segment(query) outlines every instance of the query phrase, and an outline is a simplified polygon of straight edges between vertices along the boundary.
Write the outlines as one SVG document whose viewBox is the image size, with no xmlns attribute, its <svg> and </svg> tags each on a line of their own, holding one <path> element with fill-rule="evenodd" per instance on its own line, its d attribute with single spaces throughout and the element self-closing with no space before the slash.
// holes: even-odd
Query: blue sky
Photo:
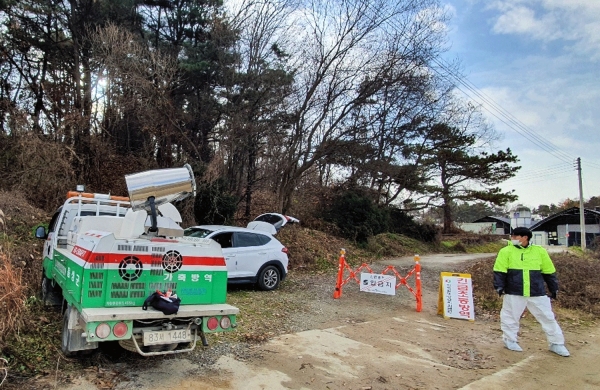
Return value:
<svg viewBox="0 0 600 390">
<path fill-rule="evenodd" d="M 477 88 L 478 95 L 461 86 L 462 90 L 469 92 L 471 100 L 484 106 L 483 112 L 502 137 L 495 145 L 497 149 L 511 148 L 519 157 L 523 167 L 516 177 L 502 185 L 504 190 L 515 189 L 521 203 L 531 207 L 541 204 L 558 203 L 567 198 L 579 199 L 579 189 L 574 160 L 579 156 L 582 161 L 583 193 L 585 199 L 600 194 L 600 0 L 440 0 L 452 15 L 449 25 L 448 43 L 450 48 L 444 57 L 448 62 L 458 59 L 468 82 Z M 523 135 L 529 133 L 530 141 Z"/>
</svg>

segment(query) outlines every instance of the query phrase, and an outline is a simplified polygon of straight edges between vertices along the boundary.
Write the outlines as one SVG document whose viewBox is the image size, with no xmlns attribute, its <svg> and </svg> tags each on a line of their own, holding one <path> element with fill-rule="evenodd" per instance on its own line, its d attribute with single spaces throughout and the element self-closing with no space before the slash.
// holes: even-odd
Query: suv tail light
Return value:
<svg viewBox="0 0 600 390">
<path fill-rule="evenodd" d="M 281 250 L 283 253 L 288 254 L 288 249 L 285 247 L 284 246 Z"/>
</svg>

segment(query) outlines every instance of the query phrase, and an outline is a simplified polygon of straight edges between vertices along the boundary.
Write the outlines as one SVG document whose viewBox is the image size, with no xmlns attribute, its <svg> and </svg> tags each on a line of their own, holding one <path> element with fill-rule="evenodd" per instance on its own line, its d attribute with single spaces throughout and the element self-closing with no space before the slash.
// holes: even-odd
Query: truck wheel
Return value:
<svg viewBox="0 0 600 390">
<path fill-rule="evenodd" d="M 281 280 L 280 273 L 279 269 L 275 266 L 269 265 L 262 270 L 259 275 L 258 280 L 258 285 L 261 290 L 265 291 L 269 291 L 273 290 L 277 288 Z"/>
<path fill-rule="evenodd" d="M 44 275 L 42 275 L 41 286 L 41 294 L 42 304 L 45 306 L 51 306 L 58 307 L 62 305 L 62 289 L 57 286 L 53 286 L 52 280 L 48 278 Z"/>
<path fill-rule="evenodd" d="M 68 349 L 69 343 L 69 332 L 68 325 L 71 308 L 69 305 L 65 311 L 64 310 L 63 317 L 63 326 L 61 344 L 61 349 L 65 357 L 72 357 L 76 355 L 76 351 L 71 351 Z"/>
</svg>

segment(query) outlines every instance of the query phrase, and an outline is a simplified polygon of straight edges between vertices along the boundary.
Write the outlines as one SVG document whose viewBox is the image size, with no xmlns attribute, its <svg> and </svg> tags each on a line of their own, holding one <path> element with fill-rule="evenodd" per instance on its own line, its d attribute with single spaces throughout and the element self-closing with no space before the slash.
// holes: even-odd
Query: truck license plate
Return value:
<svg viewBox="0 0 600 390">
<path fill-rule="evenodd" d="M 168 344 L 177 343 L 192 342 L 192 334 L 191 330 L 187 329 L 182 330 L 158 331 L 143 331 L 143 343 L 145 346 L 150 345 Z"/>
</svg>

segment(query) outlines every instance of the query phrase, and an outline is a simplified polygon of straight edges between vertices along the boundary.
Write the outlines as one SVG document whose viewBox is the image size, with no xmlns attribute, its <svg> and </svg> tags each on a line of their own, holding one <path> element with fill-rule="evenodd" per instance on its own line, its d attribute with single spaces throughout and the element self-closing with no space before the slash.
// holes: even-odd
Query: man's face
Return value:
<svg viewBox="0 0 600 390">
<path fill-rule="evenodd" d="M 529 240 L 527 236 L 515 235 L 511 235 L 511 240 L 517 240 L 519 241 L 521 246 L 527 246 Z"/>
</svg>

